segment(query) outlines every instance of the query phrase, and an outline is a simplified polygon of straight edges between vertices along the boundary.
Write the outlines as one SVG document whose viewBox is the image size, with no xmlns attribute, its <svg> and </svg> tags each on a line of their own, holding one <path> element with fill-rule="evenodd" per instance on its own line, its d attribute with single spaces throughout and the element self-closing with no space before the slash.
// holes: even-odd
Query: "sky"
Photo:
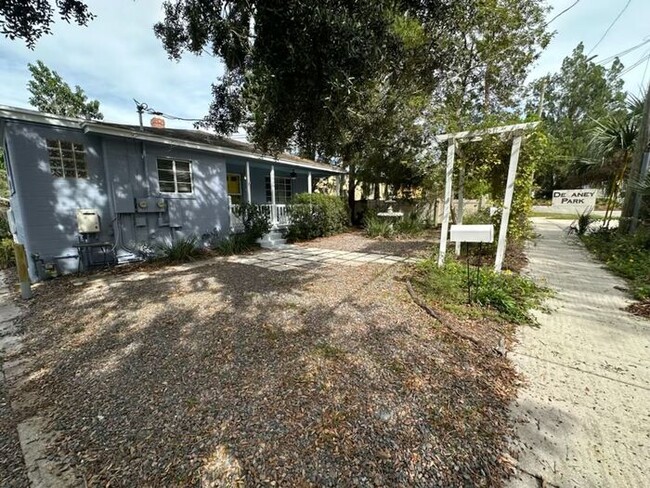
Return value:
<svg viewBox="0 0 650 488">
<path fill-rule="evenodd" d="M 112 122 L 137 124 L 138 119 L 133 98 L 155 109 L 178 117 L 199 118 L 205 114 L 211 99 L 211 85 L 223 71 L 219 61 L 212 57 L 187 55 L 179 62 L 169 60 L 160 42 L 153 34 L 152 25 L 162 18 L 161 0 L 89 0 L 88 4 L 97 17 L 85 28 L 59 21 L 54 24 L 53 35 L 41 38 L 32 52 L 21 42 L 0 38 L 0 104 L 29 108 L 27 82 L 30 76 L 26 65 L 40 59 L 71 85 L 80 85 L 90 97 L 100 100 L 105 119 Z M 588 51 L 593 48 L 628 0 L 579 0 L 574 7 L 549 25 L 557 33 L 530 73 L 530 79 L 558 71 L 563 60 L 581 40 Z M 650 0 L 631 0 L 627 9 L 593 53 L 603 59 L 650 39 Z M 650 83 L 650 67 L 644 62 L 624 76 L 627 90 L 637 94 L 642 92 L 642 82 Z M 650 52 L 650 43 L 622 57 L 623 64 L 630 66 Z M 573 4 L 576 0 L 549 0 L 553 9 L 548 19 Z M 167 120 L 167 127 L 190 127 L 191 123 Z"/>
</svg>

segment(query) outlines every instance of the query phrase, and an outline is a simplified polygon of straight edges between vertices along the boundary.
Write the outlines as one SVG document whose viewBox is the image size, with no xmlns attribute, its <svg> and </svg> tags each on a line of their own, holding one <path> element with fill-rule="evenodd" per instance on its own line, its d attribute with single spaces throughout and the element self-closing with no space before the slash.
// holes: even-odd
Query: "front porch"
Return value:
<svg viewBox="0 0 650 488">
<path fill-rule="evenodd" d="M 227 184 L 231 231 L 240 230 L 243 226 L 241 219 L 237 214 L 238 207 L 242 203 L 249 203 L 257 206 L 268 215 L 273 229 L 280 229 L 285 228 L 290 224 L 287 210 L 287 206 L 293 195 L 301 193 L 312 193 L 319 178 L 334 176 L 338 172 L 321 169 L 314 169 L 284 164 L 266 164 L 259 162 L 235 162 L 227 161 Z"/>
</svg>

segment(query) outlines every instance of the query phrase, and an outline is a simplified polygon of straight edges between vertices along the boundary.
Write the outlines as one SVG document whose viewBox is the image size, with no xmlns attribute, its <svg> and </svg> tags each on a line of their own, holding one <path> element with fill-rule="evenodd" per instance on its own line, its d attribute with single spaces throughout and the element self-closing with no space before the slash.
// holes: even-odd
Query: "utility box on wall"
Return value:
<svg viewBox="0 0 650 488">
<path fill-rule="evenodd" d="M 81 234 L 85 234 L 100 233 L 100 226 L 99 211 L 96 209 L 77 209 L 76 215 L 77 219 L 78 232 Z"/>
</svg>

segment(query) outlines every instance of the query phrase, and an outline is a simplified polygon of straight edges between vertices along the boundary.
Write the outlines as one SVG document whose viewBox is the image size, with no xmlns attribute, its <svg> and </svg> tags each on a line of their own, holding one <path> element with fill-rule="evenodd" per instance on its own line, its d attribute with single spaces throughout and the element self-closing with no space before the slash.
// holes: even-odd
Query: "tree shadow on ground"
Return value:
<svg viewBox="0 0 650 488">
<path fill-rule="evenodd" d="M 448 486 L 452 484 L 478 486 L 495 484 L 506 471 L 499 458 L 505 448 L 508 402 L 512 399 L 514 375 L 508 361 L 484 353 L 438 327 L 412 303 L 395 277 L 396 267 L 324 268 L 314 271 L 274 271 L 252 266 L 222 262 L 190 269 L 152 273 L 139 279 L 121 279 L 80 289 L 65 281 L 43 285 L 26 320 L 30 349 L 35 352 L 37 376 L 23 388 L 39 395 L 31 413 L 49 408 L 53 428 L 61 433 L 55 453 L 81 473 L 88 485 L 230 485 L 242 481 L 253 486 L 273 481 L 291 486 L 390 485 Z"/>
</svg>

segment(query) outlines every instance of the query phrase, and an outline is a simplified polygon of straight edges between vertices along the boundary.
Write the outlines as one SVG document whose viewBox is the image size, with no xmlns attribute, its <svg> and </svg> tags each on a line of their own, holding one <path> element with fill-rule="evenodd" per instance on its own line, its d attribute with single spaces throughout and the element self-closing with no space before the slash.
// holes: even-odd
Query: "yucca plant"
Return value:
<svg viewBox="0 0 650 488">
<path fill-rule="evenodd" d="M 166 242 L 158 245 L 156 250 L 159 257 L 170 262 L 176 263 L 194 261 L 203 255 L 206 252 L 200 244 L 200 239 L 196 236 L 193 235 L 178 239 L 173 242 Z"/>
<path fill-rule="evenodd" d="M 585 235 L 590 225 L 596 220 L 591 216 L 591 211 L 592 210 L 588 209 L 578 215 L 577 224 L 577 235 L 581 236 Z"/>
</svg>

